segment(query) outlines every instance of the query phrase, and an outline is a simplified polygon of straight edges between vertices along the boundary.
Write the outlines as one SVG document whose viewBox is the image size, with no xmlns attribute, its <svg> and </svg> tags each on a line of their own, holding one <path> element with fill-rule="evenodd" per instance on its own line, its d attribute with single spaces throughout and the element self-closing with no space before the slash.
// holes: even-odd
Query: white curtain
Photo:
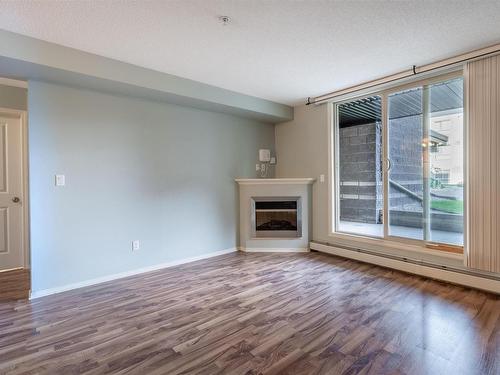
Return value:
<svg viewBox="0 0 500 375">
<path fill-rule="evenodd" d="M 468 92 L 468 136 L 469 202 L 469 223 L 467 265 L 472 268 L 492 272 L 500 272 L 500 55 L 468 62 L 466 71 Z"/>
</svg>

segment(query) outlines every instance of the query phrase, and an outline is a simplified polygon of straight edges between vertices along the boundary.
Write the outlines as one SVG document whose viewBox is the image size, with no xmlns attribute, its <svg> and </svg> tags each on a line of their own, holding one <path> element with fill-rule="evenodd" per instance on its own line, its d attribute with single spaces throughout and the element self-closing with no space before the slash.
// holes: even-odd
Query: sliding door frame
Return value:
<svg viewBox="0 0 500 375">
<path fill-rule="evenodd" d="M 388 109 L 388 94 L 385 90 L 381 93 L 382 101 L 382 160 L 383 165 L 382 170 L 383 194 L 383 239 L 389 239 L 389 175 L 390 165 L 388 141 L 389 141 L 389 136 L 387 120 L 389 114 Z"/>
<path fill-rule="evenodd" d="M 466 253 L 467 225 L 467 206 L 468 202 L 467 191 L 468 180 L 467 151 L 467 124 L 466 75 L 462 66 L 446 72 L 441 72 L 429 77 L 398 84 L 397 82 L 388 88 L 355 94 L 344 98 L 340 101 L 328 103 L 329 107 L 329 177 L 329 224 L 329 237 L 342 240 L 352 240 L 364 243 L 399 248 L 403 245 L 407 249 L 448 256 L 453 258 L 462 257 Z M 420 240 L 391 235 L 389 233 L 389 156 L 388 99 L 391 94 L 408 89 L 419 87 L 424 88 L 438 82 L 449 80 L 454 78 L 463 78 L 464 84 L 463 118 L 464 150 L 463 170 L 464 174 L 464 190 L 463 194 L 464 206 L 464 223 L 463 246 L 457 246 L 438 243 L 427 240 Z M 340 218 L 339 175 L 338 163 L 339 159 L 339 116 L 337 107 L 341 104 L 374 95 L 380 96 L 382 105 L 381 111 L 382 133 L 382 156 L 383 206 L 383 237 L 355 233 L 337 231 Z M 443 252 L 441 247 L 448 247 L 458 250 L 451 253 Z"/>
<path fill-rule="evenodd" d="M 331 176 L 329 180 L 329 236 L 335 236 L 339 234 L 344 235 L 367 238 L 374 239 L 382 239 L 386 236 L 380 236 L 362 235 L 352 232 L 338 231 L 338 224 L 340 220 L 340 195 L 333 192 L 340 189 L 339 180 L 339 168 L 337 168 L 337 162 L 340 156 L 339 152 L 340 147 L 338 147 L 339 143 L 339 113 L 336 107 L 342 104 L 372 96 L 380 96 L 383 104 L 382 92 L 373 92 L 355 96 L 333 103 L 329 103 L 329 112 L 331 111 L 329 117 L 331 120 L 329 126 L 329 176 Z M 381 116 L 382 118 L 384 115 L 383 109 Z M 383 143 L 382 148 L 382 152 L 385 147 Z M 384 130 L 381 131 L 384 135 Z M 385 223 L 385 216 L 383 220 Z"/>
</svg>

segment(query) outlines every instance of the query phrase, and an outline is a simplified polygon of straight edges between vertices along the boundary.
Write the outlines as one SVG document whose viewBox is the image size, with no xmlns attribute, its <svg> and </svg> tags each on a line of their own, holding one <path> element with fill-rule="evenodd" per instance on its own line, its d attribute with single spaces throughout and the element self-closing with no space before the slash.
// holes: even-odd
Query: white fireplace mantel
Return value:
<svg viewBox="0 0 500 375">
<path fill-rule="evenodd" d="M 240 178 L 235 180 L 239 187 L 240 213 L 239 249 L 243 251 L 300 252 L 309 251 L 309 239 L 311 235 L 311 220 L 312 184 L 316 182 L 314 178 Z M 297 233 L 284 233 L 269 235 L 263 232 L 256 235 L 256 219 L 255 206 L 258 201 L 271 201 L 274 200 L 297 200 Z"/>
<path fill-rule="evenodd" d="M 236 182 L 241 185 L 262 185 L 285 184 L 303 184 L 308 185 L 314 183 L 315 179 L 313 178 L 255 178 L 253 179 L 241 178 L 239 179 L 235 179 Z"/>
</svg>

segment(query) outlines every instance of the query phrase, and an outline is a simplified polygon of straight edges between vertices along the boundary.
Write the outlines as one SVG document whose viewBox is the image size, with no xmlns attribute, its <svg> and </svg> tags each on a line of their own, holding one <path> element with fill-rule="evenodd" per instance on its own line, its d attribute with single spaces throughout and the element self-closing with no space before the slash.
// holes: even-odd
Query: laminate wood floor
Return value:
<svg viewBox="0 0 500 375">
<path fill-rule="evenodd" d="M 318 253 L 294 254 L 257 254 L 235 253 L 25 302 L 0 302 L 0 374 L 268 374 L 499 374 L 500 352 L 500 297 L 386 269 Z"/>
</svg>

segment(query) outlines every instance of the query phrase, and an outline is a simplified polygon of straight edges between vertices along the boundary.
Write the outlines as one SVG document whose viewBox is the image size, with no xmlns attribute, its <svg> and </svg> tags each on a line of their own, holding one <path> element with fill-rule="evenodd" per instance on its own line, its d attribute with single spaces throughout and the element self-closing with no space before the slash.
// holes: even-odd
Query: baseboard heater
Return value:
<svg viewBox="0 0 500 375">
<path fill-rule="evenodd" d="M 313 250 L 377 265 L 405 272 L 419 275 L 452 283 L 479 289 L 495 293 L 500 295 L 500 276 L 492 274 L 485 274 L 454 267 L 436 264 L 422 260 L 415 259 L 382 253 L 369 250 L 324 242 L 316 241 L 310 241 L 310 249 Z"/>
</svg>

